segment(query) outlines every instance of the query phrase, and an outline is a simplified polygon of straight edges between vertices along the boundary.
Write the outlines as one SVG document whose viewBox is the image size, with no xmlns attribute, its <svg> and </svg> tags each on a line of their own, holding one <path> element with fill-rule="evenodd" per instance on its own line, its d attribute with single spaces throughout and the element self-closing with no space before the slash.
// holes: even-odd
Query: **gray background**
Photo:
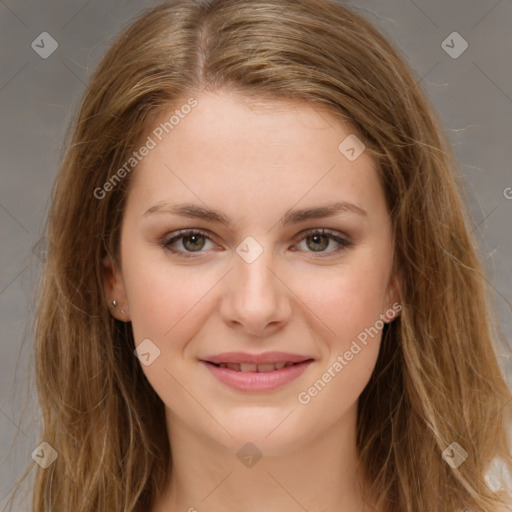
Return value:
<svg viewBox="0 0 512 512">
<path fill-rule="evenodd" d="M 0 509 L 6 504 L 6 497 L 23 469 L 31 462 L 30 454 L 39 443 L 37 434 L 38 418 L 32 375 L 33 366 L 31 330 L 34 306 L 33 290 L 41 268 L 41 251 L 34 247 L 40 238 L 52 184 L 58 169 L 68 122 L 84 91 L 89 76 L 115 35 L 141 10 L 159 3 L 155 1 L 43 0 L 6 0 L 0 2 L 0 101 L 1 161 L 0 222 L 1 230 L 0 263 Z M 510 122 L 512 118 L 512 37 L 512 2 L 508 0 L 388 0 L 363 0 L 348 3 L 376 25 L 393 41 L 413 69 L 442 120 L 468 182 L 468 200 L 481 255 L 489 275 L 489 285 L 495 298 L 500 324 L 508 341 L 512 345 L 511 237 L 512 200 L 506 197 L 507 186 L 512 188 Z M 44 60 L 30 47 L 33 40 L 45 30 L 58 42 L 58 49 Z M 455 30 L 469 43 L 468 49 L 455 60 L 440 45 Z M 499 360 L 508 379 L 512 383 L 512 366 L 504 356 Z"/>
</svg>

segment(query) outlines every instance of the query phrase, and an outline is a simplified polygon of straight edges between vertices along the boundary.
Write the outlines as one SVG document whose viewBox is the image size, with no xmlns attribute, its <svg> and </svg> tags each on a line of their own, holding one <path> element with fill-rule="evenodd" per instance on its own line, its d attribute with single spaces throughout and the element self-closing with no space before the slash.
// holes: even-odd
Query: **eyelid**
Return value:
<svg viewBox="0 0 512 512">
<path fill-rule="evenodd" d="M 340 253 L 354 245 L 348 236 L 340 232 L 325 228 L 311 228 L 302 231 L 293 237 L 292 241 L 296 244 L 304 240 L 310 235 L 315 235 L 315 234 L 327 236 L 332 240 L 339 244 L 339 247 L 333 250 L 325 251 L 304 251 L 310 253 L 313 258 L 321 258 Z M 205 251 L 200 250 L 196 252 L 179 251 L 170 248 L 170 244 L 188 235 L 200 234 L 210 241 L 215 243 L 215 238 L 209 232 L 199 228 L 187 228 L 170 233 L 160 240 L 160 245 L 166 250 L 180 257 L 189 258 L 193 258 L 198 256 Z"/>
<path fill-rule="evenodd" d="M 317 234 L 330 236 L 334 239 L 338 238 L 343 240 L 343 242 L 349 243 L 348 236 L 338 231 L 333 230 L 326 228 L 309 228 L 311 229 L 304 230 L 295 235 L 292 240 L 296 242 L 300 241 L 307 237 L 307 236 Z"/>
<path fill-rule="evenodd" d="M 334 241 L 340 246 L 332 250 L 315 252 L 316 251 L 306 251 L 310 257 L 315 259 L 326 258 L 330 256 L 337 255 L 353 246 L 354 244 L 348 236 L 341 232 L 325 228 L 310 228 L 299 233 L 293 238 L 293 242 L 296 244 L 304 240 L 311 235 L 319 235 L 328 236 L 330 240 Z"/>
<path fill-rule="evenodd" d="M 160 245 L 166 250 L 176 255 L 181 256 L 185 258 L 192 258 L 199 254 L 206 251 L 197 251 L 197 253 L 184 251 L 180 251 L 170 248 L 170 244 L 186 236 L 190 236 L 195 234 L 199 234 L 203 236 L 207 239 L 215 243 L 212 235 L 208 232 L 202 229 L 198 228 L 188 228 L 180 230 L 171 233 L 163 237 L 160 241 Z"/>
</svg>

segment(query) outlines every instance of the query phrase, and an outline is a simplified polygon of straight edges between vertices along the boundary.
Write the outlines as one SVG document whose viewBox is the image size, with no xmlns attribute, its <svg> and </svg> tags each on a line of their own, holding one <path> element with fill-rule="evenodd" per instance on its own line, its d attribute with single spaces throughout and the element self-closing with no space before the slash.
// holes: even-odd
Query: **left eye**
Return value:
<svg viewBox="0 0 512 512">
<path fill-rule="evenodd" d="M 311 248 L 313 253 L 327 253 L 327 255 L 339 252 L 351 246 L 353 244 L 346 239 L 339 236 L 329 231 L 321 229 L 323 230 L 313 230 L 302 234 L 301 238 L 295 239 L 297 240 L 305 242 L 307 247 Z M 325 250 L 333 240 L 339 247 L 329 251 L 325 251 Z"/>
<path fill-rule="evenodd" d="M 205 232 L 198 230 L 183 230 L 178 232 L 172 237 L 162 241 L 162 247 L 181 257 L 194 257 L 193 253 L 203 252 L 206 241 L 212 242 L 212 238 Z M 351 242 L 325 229 L 317 229 L 303 233 L 294 239 L 295 244 L 300 245 L 300 242 L 305 242 L 307 247 L 312 250 L 307 252 L 332 254 L 337 253 L 351 246 Z M 333 240 L 339 247 L 329 251 L 325 250 Z M 175 245 L 180 240 L 183 251 L 176 248 Z"/>
</svg>

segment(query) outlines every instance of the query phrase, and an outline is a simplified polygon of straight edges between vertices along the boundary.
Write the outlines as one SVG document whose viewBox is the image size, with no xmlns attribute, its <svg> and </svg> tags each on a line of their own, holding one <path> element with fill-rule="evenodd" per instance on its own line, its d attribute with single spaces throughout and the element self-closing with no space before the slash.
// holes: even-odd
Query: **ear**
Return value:
<svg viewBox="0 0 512 512">
<path fill-rule="evenodd" d="M 385 308 L 383 320 L 387 323 L 391 323 L 397 316 L 399 316 L 402 309 L 401 301 L 400 301 L 402 286 L 402 276 L 399 270 L 393 272 L 389 280 L 385 296 L 385 302 L 384 304 Z"/>
<path fill-rule="evenodd" d="M 108 307 L 111 314 L 115 319 L 125 322 L 131 321 L 123 276 L 121 270 L 110 255 L 106 255 L 102 260 L 105 296 L 108 302 Z M 113 301 L 115 301 L 115 307 Z"/>
</svg>

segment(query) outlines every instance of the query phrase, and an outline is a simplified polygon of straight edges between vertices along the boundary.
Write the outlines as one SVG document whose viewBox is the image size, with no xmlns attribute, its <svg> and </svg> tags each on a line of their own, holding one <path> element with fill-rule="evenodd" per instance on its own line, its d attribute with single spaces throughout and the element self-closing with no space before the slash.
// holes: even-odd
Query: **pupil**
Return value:
<svg viewBox="0 0 512 512">
<path fill-rule="evenodd" d="M 195 235 L 190 235 L 183 238 L 183 243 L 185 247 L 185 248 L 189 249 L 193 251 L 196 249 L 201 249 L 204 244 L 204 236 L 199 234 L 193 234 Z M 196 244 L 197 243 L 197 239 L 200 239 L 203 238 L 203 244 L 202 244 L 198 247 L 193 245 L 192 247 L 188 247 L 187 241 L 192 240 L 193 240 L 192 244 Z"/>
<path fill-rule="evenodd" d="M 314 234 L 316 235 L 310 235 L 307 240 L 313 240 L 313 242 L 317 247 L 317 249 L 319 245 L 321 250 L 325 249 L 328 245 L 328 237 L 325 235 Z M 319 243 L 318 240 L 320 239 L 323 238 L 325 243 Z"/>
</svg>

